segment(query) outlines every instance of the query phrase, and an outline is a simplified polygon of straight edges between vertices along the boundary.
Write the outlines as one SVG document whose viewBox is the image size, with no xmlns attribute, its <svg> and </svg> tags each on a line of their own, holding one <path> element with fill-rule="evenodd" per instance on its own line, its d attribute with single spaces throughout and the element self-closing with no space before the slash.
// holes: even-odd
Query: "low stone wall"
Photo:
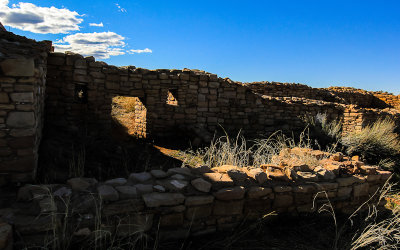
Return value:
<svg viewBox="0 0 400 250">
<path fill-rule="evenodd" d="M 332 154 L 307 149 L 295 148 L 282 150 L 274 159 L 274 164 L 263 165 L 259 168 L 242 168 L 226 165 L 211 169 L 205 165 L 194 168 L 173 168 L 165 172 L 161 170 L 131 174 L 128 178 L 118 178 L 99 183 L 93 178 L 72 178 L 62 185 L 26 185 L 18 190 L 18 202 L 13 204 L 13 208 L 0 210 L 0 216 L 14 226 L 16 233 L 28 244 L 37 244 L 58 232 L 73 238 L 92 237 L 100 230 L 121 236 L 125 236 L 145 233 L 153 236 L 158 235 L 159 239 L 182 238 L 232 229 L 244 220 L 258 219 L 274 211 L 294 215 L 314 212 L 329 200 L 336 213 L 351 213 L 374 194 L 388 179 L 392 173 L 370 166 L 366 166 L 355 157 L 351 159 L 340 154 Z M 317 167 L 298 162 L 304 156 L 313 157 L 318 160 Z M 57 228 L 65 226 L 62 232 Z"/>
<path fill-rule="evenodd" d="M 45 42 L 38 43 L 35 41 L 6 32 L 0 32 L 0 36 L 1 40 L 0 45 L 0 185 L 9 180 L 15 182 L 32 180 L 35 173 L 38 155 L 37 154 L 42 132 L 45 89 L 46 65 L 47 54 L 49 50 L 49 44 Z"/>
</svg>

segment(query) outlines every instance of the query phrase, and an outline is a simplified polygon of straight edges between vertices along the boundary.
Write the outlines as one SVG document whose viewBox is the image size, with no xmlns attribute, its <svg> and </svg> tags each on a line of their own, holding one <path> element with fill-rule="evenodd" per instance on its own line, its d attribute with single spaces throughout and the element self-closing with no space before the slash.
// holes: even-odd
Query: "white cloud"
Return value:
<svg viewBox="0 0 400 250">
<path fill-rule="evenodd" d="M 122 48 L 125 46 L 124 37 L 117 34 L 113 32 L 103 32 L 99 33 L 95 32 L 93 33 L 78 33 L 71 35 L 69 35 L 58 41 L 54 43 L 55 50 L 64 52 L 65 51 L 71 51 L 87 56 L 93 56 L 100 59 L 106 59 L 112 56 L 122 55 L 125 54 L 125 50 Z"/>
<path fill-rule="evenodd" d="M 121 7 L 118 3 L 114 4 L 117 6 L 119 12 L 127 12 L 127 10 L 126 9 Z"/>
<path fill-rule="evenodd" d="M 10 9 L 8 0 L 0 0 L 0 18 L 3 24 L 4 25 L 26 31 L 45 34 L 50 33 L 54 34 L 61 33 L 68 33 L 71 31 L 79 30 L 79 24 L 84 20 L 78 17 L 83 16 L 74 11 L 71 11 L 65 8 L 60 9 L 53 7 L 39 7 L 34 4 L 21 2 L 17 4 L 13 4 Z"/>
<path fill-rule="evenodd" d="M 148 48 L 144 48 L 146 49 L 141 49 L 133 50 L 135 49 L 128 50 L 128 53 L 131 54 L 140 53 L 138 54 L 143 53 L 152 53 L 152 50 Z"/>
<path fill-rule="evenodd" d="M 102 27 L 104 26 L 102 22 L 100 23 L 89 23 L 89 26 Z"/>
</svg>

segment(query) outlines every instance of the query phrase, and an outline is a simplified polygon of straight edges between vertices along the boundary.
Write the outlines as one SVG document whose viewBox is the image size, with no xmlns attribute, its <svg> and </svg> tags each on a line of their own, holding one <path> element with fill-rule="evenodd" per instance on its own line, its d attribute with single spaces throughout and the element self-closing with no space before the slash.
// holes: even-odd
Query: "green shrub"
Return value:
<svg viewBox="0 0 400 250">
<path fill-rule="evenodd" d="M 378 163 L 380 160 L 393 157 L 400 154 L 400 141 L 398 135 L 394 132 L 396 128 L 395 122 L 389 118 L 384 119 L 380 119 L 373 123 L 363 128 L 359 131 L 350 132 L 346 135 L 342 137 L 341 142 L 346 148 L 346 152 L 350 155 L 361 155 L 366 161 L 373 163 Z"/>
</svg>

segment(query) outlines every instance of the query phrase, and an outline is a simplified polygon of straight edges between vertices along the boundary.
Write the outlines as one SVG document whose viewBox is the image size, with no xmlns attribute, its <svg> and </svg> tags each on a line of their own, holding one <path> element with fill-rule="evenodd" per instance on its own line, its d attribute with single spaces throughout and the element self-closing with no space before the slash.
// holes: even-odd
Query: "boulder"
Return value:
<svg viewBox="0 0 400 250">
<path fill-rule="evenodd" d="M 198 178 L 191 181 L 192 186 L 199 191 L 204 192 L 209 192 L 212 186 L 212 184 L 210 182 L 206 181 L 205 180 L 201 178 Z"/>
</svg>

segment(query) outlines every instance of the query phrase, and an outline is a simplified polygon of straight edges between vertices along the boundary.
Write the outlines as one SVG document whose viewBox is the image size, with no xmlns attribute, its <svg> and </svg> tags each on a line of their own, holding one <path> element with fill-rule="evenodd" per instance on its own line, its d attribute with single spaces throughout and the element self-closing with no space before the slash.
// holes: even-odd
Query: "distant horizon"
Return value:
<svg viewBox="0 0 400 250">
<path fill-rule="evenodd" d="M 91 2 L 72 0 L 57 1 L 39 0 L 0 0 L 0 22 L 11 32 L 37 40 L 52 40 L 57 52 L 68 50 L 87 56 L 93 55 L 96 59 L 115 66 L 131 65 L 151 69 L 163 68 L 176 69 L 188 68 L 202 70 L 240 82 L 272 81 L 286 83 L 299 83 L 315 88 L 326 88 L 331 86 L 348 87 L 370 91 L 380 91 L 400 95 L 400 14 L 400 2 L 392 0 L 382 2 L 371 0 L 337 1 L 325 1 L 309 0 L 301 1 L 287 0 L 278 2 L 255 0 L 250 3 L 234 0 L 192 2 L 182 1 L 131 1 L 121 0 L 113 2 L 102 0 Z"/>
</svg>

